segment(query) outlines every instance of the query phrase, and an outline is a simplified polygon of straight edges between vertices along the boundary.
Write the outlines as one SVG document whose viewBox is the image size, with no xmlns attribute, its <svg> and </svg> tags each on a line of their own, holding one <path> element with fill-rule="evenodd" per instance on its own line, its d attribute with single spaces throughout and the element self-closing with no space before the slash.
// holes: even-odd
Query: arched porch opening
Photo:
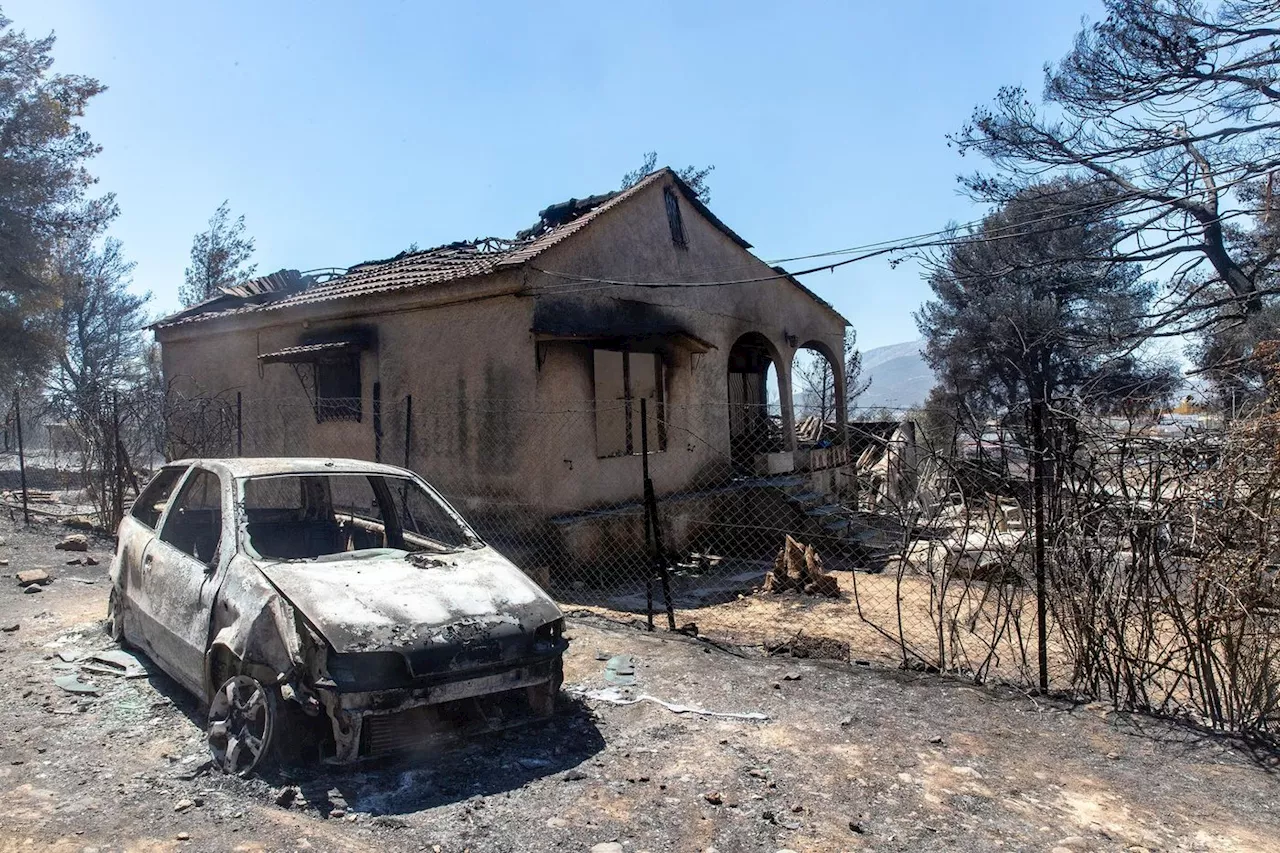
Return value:
<svg viewBox="0 0 1280 853">
<path fill-rule="evenodd" d="M 792 443 L 786 433 L 791 427 L 789 388 L 784 364 L 777 350 L 767 337 L 757 332 L 751 332 L 739 337 L 729 352 L 728 365 L 729 441 L 731 461 L 738 467 L 754 468 L 757 456 L 792 448 Z"/>
<path fill-rule="evenodd" d="M 843 359 L 826 344 L 816 339 L 801 344 L 797 349 L 791 367 L 792 403 L 801 445 L 819 446 L 844 443 L 848 419 L 846 389 Z"/>
</svg>

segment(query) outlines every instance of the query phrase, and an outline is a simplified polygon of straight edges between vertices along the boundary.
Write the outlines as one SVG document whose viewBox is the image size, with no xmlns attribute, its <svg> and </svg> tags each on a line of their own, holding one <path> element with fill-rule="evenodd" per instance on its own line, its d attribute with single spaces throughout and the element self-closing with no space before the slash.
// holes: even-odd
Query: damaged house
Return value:
<svg viewBox="0 0 1280 853">
<path fill-rule="evenodd" d="M 647 439 L 653 481 L 673 549 L 696 546 L 700 523 L 730 515 L 734 527 L 748 526 L 767 501 L 725 497 L 726 484 L 749 488 L 782 476 L 802 490 L 837 491 L 848 452 L 812 454 L 798 446 L 791 402 L 791 365 L 799 347 L 816 349 L 833 364 L 837 401 L 845 400 L 841 351 L 847 320 L 787 273 L 756 258 L 746 241 L 712 213 L 670 169 L 663 168 L 626 190 L 551 205 L 517 238 L 454 243 L 316 276 L 286 270 L 248 282 L 154 324 L 171 393 L 207 415 L 209 400 L 218 400 L 221 440 L 212 446 L 175 410 L 171 455 L 342 456 L 407 466 L 429 479 L 492 541 L 517 552 L 535 540 L 588 563 L 643 544 L 641 445 Z M 782 430 L 771 429 L 766 384 L 772 366 L 779 393 Z"/>
</svg>

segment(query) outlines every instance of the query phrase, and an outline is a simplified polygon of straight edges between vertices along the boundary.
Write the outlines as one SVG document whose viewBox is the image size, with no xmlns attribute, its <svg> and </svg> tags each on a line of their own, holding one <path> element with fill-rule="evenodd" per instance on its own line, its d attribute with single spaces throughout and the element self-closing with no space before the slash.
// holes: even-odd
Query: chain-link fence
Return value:
<svg viewBox="0 0 1280 853">
<path fill-rule="evenodd" d="M 235 395 L 182 401 L 169 408 L 169 455 L 336 455 L 412 467 L 433 483 L 486 539 L 543 584 L 563 605 L 781 654 L 879 662 L 1109 697 L 1128 707 L 1190 715 L 1212 726 L 1251 731 L 1275 730 L 1280 691 L 1280 635 L 1270 539 L 1224 539 L 1234 516 L 1255 511 L 1269 525 L 1271 477 L 1280 473 L 1256 418 L 1225 427 L 1211 419 L 1087 418 L 1060 406 L 1015 412 L 1001 422 L 972 422 L 932 414 L 928 423 L 890 418 L 839 425 L 807 417 L 789 435 L 767 406 L 587 402 L 548 410 L 520 401 L 380 399 L 372 401 L 250 400 Z"/>
<path fill-rule="evenodd" d="M 111 531 L 151 471 L 164 460 L 166 403 L 162 394 L 119 394 L 108 390 L 71 400 L 63 398 L 53 401 L 40 394 L 15 391 L 6 399 L 0 426 L 0 507 L 14 515 L 21 512 L 27 520 L 37 516 L 79 520 L 85 525 Z"/>
<path fill-rule="evenodd" d="M 677 406 L 652 400 L 541 407 L 525 401 L 383 398 L 376 385 L 371 399 L 170 397 L 158 415 L 163 457 L 334 456 L 384 462 L 414 469 L 435 486 L 486 540 L 542 584 L 564 607 L 782 655 L 876 662 L 1107 698 L 1124 707 L 1185 716 L 1213 727 L 1273 736 L 1280 721 L 1280 537 L 1272 507 L 1280 481 L 1280 426 L 1270 410 L 1225 425 L 1206 416 L 1088 418 L 1065 404 L 1043 404 L 983 422 L 933 412 L 918 422 L 905 415 L 835 425 L 810 416 L 788 431 L 770 407 L 723 403 Z M 75 462 L 88 490 L 109 465 Z M 145 477 L 144 452 L 126 450 L 132 470 Z"/>
</svg>

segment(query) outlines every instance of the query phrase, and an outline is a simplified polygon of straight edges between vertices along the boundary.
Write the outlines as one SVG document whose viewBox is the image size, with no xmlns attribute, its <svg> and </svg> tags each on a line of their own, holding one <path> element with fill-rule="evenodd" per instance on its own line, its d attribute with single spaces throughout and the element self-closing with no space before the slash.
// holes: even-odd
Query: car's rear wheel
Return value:
<svg viewBox="0 0 1280 853">
<path fill-rule="evenodd" d="M 227 679 L 211 698 L 208 716 L 207 740 L 213 760 L 226 773 L 244 776 L 268 762 L 272 754 L 279 714 L 279 700 L 275 688 L 265 686 L 250 676 L 236 675 Z"/>
</svg>

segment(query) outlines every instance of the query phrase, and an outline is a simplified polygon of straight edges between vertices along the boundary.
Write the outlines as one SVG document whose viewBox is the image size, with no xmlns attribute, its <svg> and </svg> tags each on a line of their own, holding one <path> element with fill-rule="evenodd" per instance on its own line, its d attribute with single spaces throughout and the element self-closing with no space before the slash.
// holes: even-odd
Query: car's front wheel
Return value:
<svg viewBox="0 0 1280 853">
<path fill-rule="evenodd" d="M 271 756 L 279 715 L 279 699 L 274 688 L 265 686 L 252 677 L 245 675 L 235 675 L 225 681 L 212 697 L 208 714 L 207 741 L 214 761 L 225 773 L 246 776 Z"/>
</svg>

